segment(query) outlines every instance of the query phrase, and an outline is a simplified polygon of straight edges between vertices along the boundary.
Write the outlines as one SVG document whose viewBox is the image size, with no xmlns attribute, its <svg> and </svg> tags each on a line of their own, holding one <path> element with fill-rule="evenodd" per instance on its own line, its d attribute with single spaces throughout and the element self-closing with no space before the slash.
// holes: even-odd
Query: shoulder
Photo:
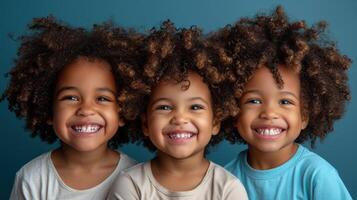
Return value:
<svg viewBox="0 0 357 200">
<path fill-rule="evenodd" d="M 211 162 L 212 166 L 212 178 L 214 187 L 221 188 L 222 198 L 227 199 L 248 199 L 247 196 L 245 189 L 243 185 L 238 178 L 222 167 L 215 163 Z"/>
<path fill-rule="evenodd" d="M 339 175 L 337 170 L 328 162 L 320 156 L 304 147 L 304 152 L 302 153 L 300 161 L 296 164 L 295 170 L 300 171 L 305 182 L 310 183 L 311 186 L 318 188 L 323 186 L 324 189 L 331 188 L 335 188 L 337 189 L 340 185 L 343 189 L 345 187 Z"/>
<path fill-rule="evenodd" d="M 134 175 L 139 173 L 142 174 L 148 173 L 146 169 L 148 164 L 149 166 L 150 162 L 143 162 L 141 163 L 137 163 L 127 168 L 122 171 L 122 174 L 130 175 Z"/>
<path fill-rule="evenodd" d="M 337 173 L 336 169 L 327 161 L 317 154 L 302 146 L 299 147 L 302 148 L 302 152 L 301 157 L 298 162 L 296 166 L 296 168 L 300 168 L 311 175 L 318 174 L 324 175 L 326 173 Z"/>
<path fill-rule="evenodd" d="M 300 161 L 297 166 L 299 170 L 303 171 L 303 178 L 304 182 L 308 184 L 313 191 L 310 192 L 317 198 L 314 199 L 352 199 L 348 191 L 339 175 L 337 171 L 331 164 L 321 157 L 315 153 L 310 151 L 305 148 Z"/>
<path fill-rule="evenodd" d="M 122 170 L 116 178 L 114 182 L 108 195 L 108 199 L 135 199 L 139 198 L 138 195 L 142 192 L 140 192 L 143 188 L 143 186 L 147 185 L 148 179 L 145 170 L 145 164 L 148 164 L 146 163 L 140 163 L 138 164 L 133 166 L 126 169 Z"/>
<path fill-rule="evenodd" d="M 212 166 L 212 176 L 215 182 L 216 183 L 223 184 L 227 186 L 230 185 L 234 185 L 239 187 L 243 187 L 243 186 L 238 178 L 228 171 L 219 165 L 212 162 L 210 163 L 214 166 Z"/>
<path fill-rule="evenodd" d="M 127 154 L 120 152 L 119 151 L 120 155 L 120 159 L 118 164 L 121 171 L 122 170 L 123 170 L 131 167 L 137 164 L 137 161 L 127 155 Z"/>
<path fill-rule="evenodd" d="M 115 182 L 121 184 L 122 184 L 123 181 L 126 182 L 130 181 L 131 182 L 134 184 L 138 183 L 142 183 L 146 181 L 148 178 L 147 179 L 148 173 L 146 168 L 149 163 L 150 162 L 143 162 L 145 163 L 140 163 L 127 168 L 122 170 L 117 177 Z"/>
<path fill-rule="evenodd" d="M 49 163 L 51 152 L 47 152 L 35 158 L 29 162 L 24 165 L 16 174 L 17 178 L 25 179 L 29 180 L 40 177 L 39 175 L 44 173 L 50 170 Z"/>
<path fill-rule="evenodd" d="M 247 154 L 247 150 L 243 150 L 232 160 L 224 166 L 225 169 L 232 173 L 236 175 L 245 165 L 246 157 Z"/>
<path fill-rule="evenodd" d="M 237 178 L 224 168 L 221 166 L 211 161 L 210 161 L 212 166 L 213 176 L 218 176 L 224 178 L 226 180 L 232 180 L 237 179 Z"/>
<path fill-rule="evenodd" d="M 50 165 L 50 151 L 37 157 L 26 164 L 16 173 L 15 181 L 12 190 L 10 199 L 41 199 L 36 195 L 39 195 L 38 191 L 41 186 L 46 185 L 46 180 L 51 176 L 51 171 L 52 169 Z"/>
</svg>

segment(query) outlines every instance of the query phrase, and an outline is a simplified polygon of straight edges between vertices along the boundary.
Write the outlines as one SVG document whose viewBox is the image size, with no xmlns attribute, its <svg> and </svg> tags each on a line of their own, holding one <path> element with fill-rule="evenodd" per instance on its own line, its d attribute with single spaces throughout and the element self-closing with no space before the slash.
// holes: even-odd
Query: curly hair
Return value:
<svg viewBox="0 0 357 200">
<path fill-rule="evenodd" d="M 347 56 L 341 55 L 336 46 L 335 42 L 328 40 L 325 31 L 327 24 L 322 21 L 310 27 L 303 21 L 290 22 L 282 7 L 278 6 L 272 14 L 260 14 L 252 18 L 243 18 L 233 25 L 229 25 L 214 33 L 207 40 L 220 51 L 233 62 L 227 64 L 223 61 L 221 65 L 227 65 L 231 70 L 234 77 L 230 83 L 231 93 L 235 96 L 238 101 L 243 91 L 245 83 L 252 77 L 256 70 L 263 66 L 268 67 L 272 74 L 278 86 L 282 87 L 283 83 L 281 76 L 278 70 L 278 65 L 281 64 L 298 72 L 300 77 L 301 87 L 302 110 L 303 116 L 308 117 L 309 121 L 307 128 L 302 131 L 296 141 L 300 143 L 310 139 L 312 148 L 317 138 L 323 139 L 327 134 L 333 130 L 333 124 L 336 120 L 341 118 L 344 112 L 346 103 L 351 99 L 348 83 L 347 71 L 352 61 Z M 232 117 L 224 121 L 223 126 L 225 133 L 226 139 L 232 143 L 241 142 L 245 143 L 234 126 L 236 119 Z M 221 60 L 228 59 L 223 57 Z"/>
<path fill-rule="evenodd" d="M 57 137 L 51 125 L 47 125 L 47 120 L 51 118 L 52 114 L 52 100 L 55 87 L 59 73 L 64 67 L 80 58 L 84 58 L 90 61 L 99 60 L 107 62 L 111 67 L 112 72 L 115 76 L 119 96 L 124 91 L 131 91 L 130 86 L 132 79 L 130 71 L 138 63 L 136 58 L 140 55 L 139 48 L 143 40 L 143 36 L 132 31 L 123 29 L 118 27 L 114 27 L 112 23 L 108 22 L 98 25 L 94 25 L 91 30 L 86 30 L 82 28 L 74 28 L 57 20 L 52 16 L 44 18 L 35 18 L 29 26 L 31 34 L 18 37 L 22 44 L 18 50 L 18 56 L 12 69 L 7 75 L 10 75 L 10 81 L 8 86 L 2 95 L 0 101 L 7 99 L 9 110 L 15 113 L 18 118 L 24 118 L 26 121 L 26 129 L 30 130 L 33 137 L 38 136 L 44 141 L 51 143 L 56 141 Z M 118 102 L 120 109 L 119 115 L 125 120 L 129 120 L 136 117 L 135 109 L 131 109 L 130 99 L 126 98 L 121 98 Z M 128 141 L 128 136 L 119 130 L 108 143 L 110 147 L 115 148 L 119 145 Z"/>
<path fill-rule="evenodd" d="M 159 28 L 153 28 L 148 35 L 146 39 L 144 48 L 146 60 L 144 65 L 137 71 L 136 83 L 137 89 L 136 94 L 141 95 L 141 101 L 136 103 L 141 114 L 145 113 L 151 91 L 159 82 L 169 80 L 174 81 L 178 84 L 183 83 L 182 89 L 186 90 L 190 84 L 188 77 L 189 72 L 193 72 L 198 74 L 202 77 L 204 82 L 208 85 L 212 98 L 212 104 L 214 116 L 214 120 L 220 121 L 229 116 L 233 116 L 237 106 L 230 106 L 232 102 L 235 103 L 235 99 L 225 93 L 228 92 L 218 85 L 223 84 L 226 80 L 223 69 L 215 64 L 219 64 L 207 45 L 206 45 L 200 29 L 195 26 L 188 28 L 183 28 L 179 29 L 175 27 L 173 23 L 165 20 Z M 155 150 L 155 148 L 148 138 L 144 136 L 138 128 L 141 127 L 141 119 L 136 119 L 132 125 L 134 133 L 130 135 L 134 141 L 143 142 L 143 144 L 151 150 Z M 223 138 L 222 133 L 212 137 L 209 145 L 214 145 L 220 142 Z"/>
</svg>

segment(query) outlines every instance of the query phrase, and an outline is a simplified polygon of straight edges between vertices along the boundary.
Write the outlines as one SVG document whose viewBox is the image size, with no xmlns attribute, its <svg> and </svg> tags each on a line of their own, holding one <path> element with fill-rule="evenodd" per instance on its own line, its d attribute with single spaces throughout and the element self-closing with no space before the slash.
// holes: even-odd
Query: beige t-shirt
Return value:
<svg viewBox="0 0 357 200">
<path fill-rule="evenodd" d="M 211 161 L 205 176 L 199 185 L 192 190 L 188 191 L 173 192 L 165 188 L 156 181 L 152 173 L 150 161 L 149 162 L 141 163 L 135 166 L 122 171 L 113 184 L 108 196 L 109 200 L 117 199 L 124 200 L 180 200 L 232 200 L 249 199 L 243 186 L 238 179 L 231 174 L 222 167 L 212 162 Z"/>
<path fill-rule="evenodd" d="M 135 161 L 123 153 L 120 153 L 120 159 L 115 169 L 110 176 L 109 176 L 102 182 L 96 186 L 85 190 L 77 190 L 70 187 L 65 184 L 60 177 L 57 172 L 51 159 L 51 151 L 41 155 L 31 161 L 22 167 L 17 173 L 11 195 L 10 200 L 63 200 L 101 200 L 106 198 L 108 191 L 116 177 L 120 171 L 135 165 Z"/>
</svg>

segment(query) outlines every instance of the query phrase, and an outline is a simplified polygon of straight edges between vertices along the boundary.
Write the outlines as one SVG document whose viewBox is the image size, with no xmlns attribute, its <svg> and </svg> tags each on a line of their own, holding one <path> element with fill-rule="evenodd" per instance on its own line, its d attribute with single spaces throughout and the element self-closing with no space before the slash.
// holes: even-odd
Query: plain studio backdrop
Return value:
<svg viewBox="0 0 357 200">
<path fill-rule="evenodd" d="M 9 79 L 3 75 L 10 70 L 20 43 L 11 39 L 9 35 L 18 36 L 25 33 L 27 25 L 35 17 L 43 17 L 51 14 L 63 22 L 75 26 L 89 27 L 93 24 L 102 22 L 111 19 L 117 24 L 126 27 L 131 27 L 147 32 L 152 26 L 159 26 L 162 21 L 170 19 L 179 27 L 188 27 L 194 24 L 202 27 L 205 33 L 215 30 L 235 21 L 241 17 L 252 17 L 258 12 L 270 12 L 279 4 L 284 7 L 291 20 L 304 19 L 310 25 L 321 20 L 325 20 L 329 23 L 328 32 L 331 39 L 337 41 L 337 45 L 341 52 L 349 56 L 352 60 L 357 62 L 357 0 L 281 0 L 277 1 L 259 0 L 178 0 L 105 0 L 101 1 L 89 0 L 78 0 L 74 1 L 66 0 L 14 0 L 10 1 L 2 0 L 0 4 L 0 91 L 3 92 L 8 83 Z M 344 117 L 335 124 L 334 131 L 328 135 L 324 141 L 318 142 L 313 151 L 319 154 L 336 168 L 353 198 L 357 198 L 357 161 L 356 157 L 357 149 L 357 135 L 355 129 L 357 114 L 357 102 L 354 97 L 357 93 L 357 64 L 353 63 L 349 72 L 349 83 L 352 94 L 352 100 L 348 105 Z M 29 132 L 24 130 L 24 121 L 18 120 L 15 115 L 7 110 L 7 101 L 0 103 L 0 123 L 1 127 L 0 152 L 0 199 L 8 199 L 16 171 L 26 163 L 37 156 L 58 146 L 58 143 L 51 145 L 44 143 L 38 138 L 31 138 Z M 211 150 L 208 158 L 222 165 L 235 157 L 237 153 L 247 147 L 243 145 L 232 145 L 224 142 Z M 154 155 L 141 146 L 127 145 L 120 149 L 140 162 L 149 159 Z M 304 145 L 309 147 L 309 142 Z"/>
</svg>

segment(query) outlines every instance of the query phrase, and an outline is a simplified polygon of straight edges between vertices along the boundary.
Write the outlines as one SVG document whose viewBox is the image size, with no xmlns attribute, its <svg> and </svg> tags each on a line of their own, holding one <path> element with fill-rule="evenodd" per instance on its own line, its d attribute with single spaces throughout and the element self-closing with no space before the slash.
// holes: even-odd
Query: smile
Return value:
<svg viewBox="0 0 357 200">
<path fill-rule="evenodd" d="M 279 135 L 282 131 L 283 133 L 284 129 L 278 128 L 259 128 L 254 130 L 256 131 L 255 132 L 261 135 L 272 136 Z"/>
<path fill-rule="evenodd" d="M 83 134 L 88 133 L 95 133 L 99 131 L 102 127 L 100 125 L 94 124 L 89 124 L 87 125 L 76 125 L 71 127 L 75 132 Z"/>
<path fill-rule="evenodd" d="M 195 136 L 196 135 L 195 133 L 187 132 L 181 132 L 179 133 L 169 133 L 167 134 L 170 139 L 189 139 Z"/>
</svg>

